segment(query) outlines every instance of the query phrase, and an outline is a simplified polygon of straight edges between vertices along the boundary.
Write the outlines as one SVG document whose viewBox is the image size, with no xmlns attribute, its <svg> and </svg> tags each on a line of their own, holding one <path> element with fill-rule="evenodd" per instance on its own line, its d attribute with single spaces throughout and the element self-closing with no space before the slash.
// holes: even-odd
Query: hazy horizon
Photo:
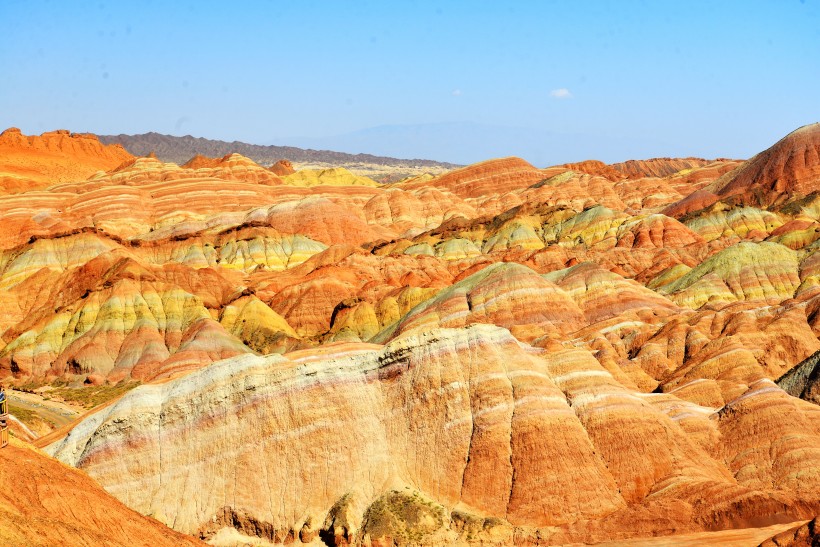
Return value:
<svg viewBox="0 0 820 547">
<path fill-rule="evenodd" d="M 609 162 L 662 156 L 749 157 L 800 126 L 820 120 L 816 89 L 820 88 L 820 29 L 817 0 L 787 2 L 691 3 L 684 5 L 636 2 L 548 3 L 515 2 L 477 6 L 462 2 L 408 2 L 397 4 L 239 2 L 227 9 L 217 2 L 161 3 L 62 3 L 9 1 L 0 4 L 0 60 L 6 81 L 0 90 L 0 126 L 36 133 L 60 128 L 104 134 L 155 132 L 258 144 L 322 147 L 339 151 L 464 163 L 513 154 L 539 165 L 594 158 Z"/>
</svg>

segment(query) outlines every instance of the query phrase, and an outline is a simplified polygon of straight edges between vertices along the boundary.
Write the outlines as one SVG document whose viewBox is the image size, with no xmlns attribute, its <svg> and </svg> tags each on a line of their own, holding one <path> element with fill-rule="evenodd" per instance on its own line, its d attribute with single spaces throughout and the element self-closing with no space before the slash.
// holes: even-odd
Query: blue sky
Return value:
<svg viewBox="0 0 820 547">
<path fill-rule="evenodd" d="M 287 2 L 31 1 L 1 0 L 0 11 L 0 124 L 33 133 L 59 128 L 104 134 L 156 132 L 267 144 L 328 145 L 348 151 L 382 153 L 386 149 L 404 157 L 425 157 L 462 163 L 515 153 L 538 165 L 593 158 L 609 161 L 670 155 L 749 157 L 799 126 L 820 120 L 820 0 L 685 2 L 676 1 L 364 2 Z"/>
</svg>

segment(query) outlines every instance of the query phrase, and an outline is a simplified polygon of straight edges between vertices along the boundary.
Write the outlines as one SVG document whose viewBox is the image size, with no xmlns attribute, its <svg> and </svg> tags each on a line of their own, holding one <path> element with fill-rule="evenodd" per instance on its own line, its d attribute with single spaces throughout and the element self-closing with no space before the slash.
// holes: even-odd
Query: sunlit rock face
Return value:
<svg viewBox="0 0 820 547">
<path fill-rule="evenodd" d="M 546 526 L 558 537 L 596 537 L 628 523 L 632 531 L 654 534 L 673 523 L 681 529 L 735 524 L 776 515 L 796 518 L 820 507 L 820 409 L 786 394 L 769 380 L 761 380 L 720 409 L 683 400 L 672 394 L 645 394 L 625 387 L 585 349 L 539 350 L 517 341 L 505 328 L 477 324 L 465 329 L 436 329 L 400 336 L 384 347 L 356 342 L 268 357 L 246 355 L 225 360 L 168 383 L 139 387 L 114 405 L 92 415 L 48 450 L 69 464 L 80 467 L 128 505 L 187 533 L 201 533 L 229 510 L 283 538 L 308 526 L 318 531 L 339 504 L 349 503 L 344 530 L 332 532 L 363 540 L 374 539 L 373 512 L 393 490 L 441 508 L 441 521 L 430 531 L 443 541 L 460 539 L 454 523 L 457 513 L 497 519 L 501 527 L 522 526 L 532 534 Z M 641 515 L 665 512 L 663 521 L 649 523 Z"/>
<path fill-rule="evenodd" d="M 37 188 L 43 188 L 59 182 L 78 180 L 84 180 L 98 171 L 112 169 L 134 158 L 121 145 L 102 145 L 95 135 L 71 133 L 64 129 L 31 136 L 23 135 L 18 128 L 10 128 L 0 133 L 0 194 L 23 192 Z"/>
<path fill-rule="evenodd" d="M 3 464 L 0 470 L 0 541 L 5 545 L 45 546 L 52 545 L 125 545 L 137 543 L 171 547 L 206 545 L 197 539 L 171 530 L 154 519 L 143 516 L 113 497 L 84 473 L 68 467 L 22 441 L 13 438 L 3 450 Z"/>
<path fill-rule="evenodd" d="M 792 547 L 813 546 L 820 543 L 820 522 L 817 517 L 802 525 L 799 525 L 775 535 L 761 543 L 759 547 Z"/>
<path fill-rule="evenodd" d="M 735 170 L 723 176 L 712 185 L 711 190 L 721 197 L 746 204 L 777 205 L 798 198 L 805 197 L 818 190 L 820 183 L 820 123 L 803 127 L 791 133 L 770 148 L 760 153 L 740 166 Z"/>
<path fill-rule="evenodd" d="M 149 157 L 123 157 L 87 137 L 58 133 L 59 154 L 112 159 L 85 174 L 62 179 L 38 170 L 46 184 L 25 185 L 0 196 L 0 379 L 15 384 L 143 382 L 142 386 L 57 437 L 48 451 L 87 472 L 126 504 L 181 531 L 228 544 L 231 537 L 257 536 L 271 542 L 320 540 L 337 544 L 568 543 L 770 524 L 820 515 L 820 416 L 816 356 L 820 348 L 820 187 L 816 125 L 799 129 L 748 161 L 663 158 L 607 165 L 595 160 L 540 169 L 516 157 L 492 160 L 445 173 L 383 185 L 344 169 L 296 171 L 286 159 L 268 168 L 235 153 L 219 158 L 196 156 L 182 166 Z M 22 151 L 44 146 L 11 130 L 1 142 Z"/>
</svg>

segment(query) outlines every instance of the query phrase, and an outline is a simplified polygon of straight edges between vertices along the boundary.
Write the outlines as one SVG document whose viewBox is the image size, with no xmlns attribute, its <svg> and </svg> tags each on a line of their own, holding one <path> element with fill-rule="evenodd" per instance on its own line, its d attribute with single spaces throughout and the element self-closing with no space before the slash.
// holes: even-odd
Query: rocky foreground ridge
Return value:
<svg viewBox="0 0 820 547">
<path fill-rule="evenodd" d="M 463 329 L 439 329 L 401 337 L 381 348 L 362 344 L 341 344 L 320 354 L 298 351 L 283 357 L 249 355 L 220 362 L 173 382 L 137 388 L 115 405 L 88 418 L 48 450 L 67 463 L 84 469 L 124 503 L 185 533 L 206 536 L 237 520 L 243 530 L 255 522 L 269 541 L 323 534 L 339 545 L 365 538 L 391 544 L 429 535 L 441 542 L 480 540 L 502 544 L 539 539 L 550 544 L 608 539 L 633 535 L 769 524 L 809 515 L 820 509 L 819 407 L 784 394 L 770 380 L 760 379 L 724 408 L 714 409 L 667 394 L 641 393 L 625 388 L 588 352 L 581 349 L 535 350 L 496 326 L 476 325 Z"/>
<path fill-rule="evenodd" d="M 412 544 L 416 543 L 555 544 L 715 530 L 809 520 L 820 514 L 820 413 L 816 393 L 820 298 L 820 124 L 801 128 L 750 160 L 659 159 L 610 165 L 591 162 L 539 169 L 517 158 L 493 160 L 444 173 L 384 185 L 342 170 L 296 171 L 286 164 L 269 170 L 240 155 L 195 159 L 183 166 L 148 157 L 134 158 L 86 178 L 0 197 L 0 375 L 17 384 L 143 382 L 141 386 L 49 440 L 48 452 L 85 471 L 125 504 L 182 532 L 223 544 L 236 537 L 337 544 Z"/>
</svg>

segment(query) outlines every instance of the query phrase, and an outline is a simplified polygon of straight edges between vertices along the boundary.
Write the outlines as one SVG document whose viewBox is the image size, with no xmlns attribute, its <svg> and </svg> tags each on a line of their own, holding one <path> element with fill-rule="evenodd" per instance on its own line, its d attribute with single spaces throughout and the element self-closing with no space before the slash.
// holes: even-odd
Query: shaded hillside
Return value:
<svg viewBox="0 0 820 547">
<path fill-rule="evenodd" d="M 816 352 L 793 368 L 777 381 L 778 386 L 791 395 L 820 405 L 820 351 Z"/>
<path fill-rule="evenodd" d="M 154 151 L 160 160 L 183 164 L 197 154 L 213 157 L 223 156 L 230 153 L 238 153 L 248 157 L 261 164 L 272 164 L 282 159 L 303 163 L 320 163 L 337 164 L 364 163 L 400 167 L 428 167 L 449 169 L 457 166 L 449 163 L 418 159 L 401 159 L 363 154 L 352 154 L 323 150 L 302 149 L 296 147 L 255 145 L 237 141 L 231 142 L 194 137 L 188 135 L 180 137 L 151 132 L 137 135 L 103 135 L 99 137 L 100 141 L 106 144 L 118 143 L 134 155 L 144 156 Z"/>
</svg>

